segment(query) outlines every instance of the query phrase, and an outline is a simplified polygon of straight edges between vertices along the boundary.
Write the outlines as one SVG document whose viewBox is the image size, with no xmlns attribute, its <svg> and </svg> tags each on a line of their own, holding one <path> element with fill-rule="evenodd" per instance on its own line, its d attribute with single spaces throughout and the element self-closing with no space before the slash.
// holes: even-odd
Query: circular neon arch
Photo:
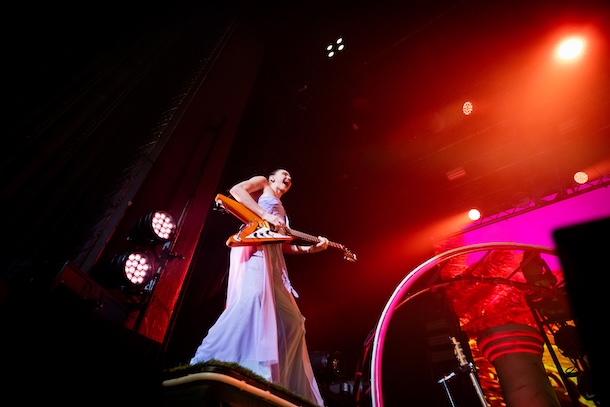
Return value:
<svg viewBox="0 0 610 407">
<path fill-rule="evenodd" d="M 386 335 L 390 321 L 395 310 L 404 302 L 403 297 L 420 278 L 424 276 L 431 270 L 440 263 L 458 256 L 479 252 L 498 250 L 520 250 L 537 252 L 543 254 L 556 255 L 555 249 L 543 246 L 528 244 L 508 242 L 489 242 L 464 246 L 448 250 L 432 257 L 415 268 L 401 281 L 386 304 L 376 325 L 372 348 L 371 363 L 371 397 L 372 407 L 383 407 L 382 380 L 382 353 Z"/>
</svg>

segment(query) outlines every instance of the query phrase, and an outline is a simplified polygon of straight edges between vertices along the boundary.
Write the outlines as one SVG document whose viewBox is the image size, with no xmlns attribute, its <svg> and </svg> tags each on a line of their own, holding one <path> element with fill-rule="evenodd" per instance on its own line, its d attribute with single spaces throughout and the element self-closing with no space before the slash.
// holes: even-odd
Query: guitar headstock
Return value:
<svg viewBox="0 0 610 407">
<path fill-rule="evenodd" d="M 346 247 L 342 246 L 343 253 L 344 255 L 344 259 L 348 261 L 354 262 L 357 260 L 357 256 L 348 249 Z"/>
</svg>

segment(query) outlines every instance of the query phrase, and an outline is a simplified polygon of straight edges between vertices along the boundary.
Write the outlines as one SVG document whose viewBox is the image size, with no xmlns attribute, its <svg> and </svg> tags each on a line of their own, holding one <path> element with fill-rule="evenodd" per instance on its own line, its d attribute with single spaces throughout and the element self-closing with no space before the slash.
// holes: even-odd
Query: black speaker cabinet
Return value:
<svg viewBox="0 0 610 407">
<path fill-rule="evenodd" d="M 573 307 L 576 325 L 578 329 L 584 351 L 588 358 L 591 370 L 591 383 L 596 399 L 604 406 L 608 405 L 607 390 L 603 382 L 605 365 L 603 366 L 604 355 L 610 342 L 606 336 L 604 324 L 608 321 L 608 312 L 610 312 L 608 283 L 606 279 L 610 271 L 610 217 L 580 224 L 559 228 L 553 232 L 553 237 L 564 274 L 567 292 Z"/>
</svg>

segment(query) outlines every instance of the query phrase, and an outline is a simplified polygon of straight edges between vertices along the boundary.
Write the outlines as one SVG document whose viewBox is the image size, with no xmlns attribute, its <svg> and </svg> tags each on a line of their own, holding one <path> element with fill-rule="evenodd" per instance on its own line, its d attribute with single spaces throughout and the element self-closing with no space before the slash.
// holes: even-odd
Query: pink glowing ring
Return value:
<svg viewBox="0 0 610 407">
<path fill-rule="evenodd" d="M 396 288 L 383 310 L 375 329 L 375 333 L 372 346 L 371 369 L 371 395 L 372 407 L 383 407 L 382 380 L 381 374 L 382 368 L 382 354 L 385 338 L 391 318 L 394 312 L 400 305 L 403 302 L 402 297 L 408 292 L 418 279 L 422 277 L 435 266 L 454 257 L 481 251 L 500 250 L 519 250 L 539 252 L 543 254 L 556 255 L 555 249 L 543 246 L 528 244 L 505 242 L 492 242 L 468 245 L 448 250 L 432 257 L 415 268 L 404 278 Z"/>
</svg>

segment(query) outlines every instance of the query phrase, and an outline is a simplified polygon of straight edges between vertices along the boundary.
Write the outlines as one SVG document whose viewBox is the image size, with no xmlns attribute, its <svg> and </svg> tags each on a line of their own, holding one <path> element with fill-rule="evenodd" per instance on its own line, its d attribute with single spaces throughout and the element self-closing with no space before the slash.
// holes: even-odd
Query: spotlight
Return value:
<svg viewBox="0 0 610 407">
<path fill-rule="evenodd" d="M 473 220 L 474 221 L 478 220 L 481 218 L 481 214 L 479 210 L 475 208 L 469 210 L 468 215 L 469 219 Z"/>
<path fill-rule="evenodd" d="M 329 58 L 333 58 L 336 54 L 336 53 L 344 50 L 345 46 L 344 41 L 342 37 L 338 37 L 334 44 L 328 44 L 326 48 L 327 54 L 325 55 Z"/>
<path fill-rule="evenodd" d="M 153 244 L 164 243 L 172 240 L 175 234 L 176 226 L 172 216 L 168 212 L 162 211 L 152 211 L 135 221 L 130 230 L 129 239 L 141 244 Z"/>
<path fill-rule="evenodd" d="M 115 284 L 126 284 L 128 288 L 136 288 L 143 287 L 150 282 L 154 273 L 154 264 L 151 256 L 142 250 L 137 249 L 124 252 L 114 256 L 111 260 L 111 271 Z"/>
<path fill-rule="evenodd" d="M 584 52 L 585 46 L 585 41 L 581 38 L 574 37 L 567 39 L 560 44 L 557 48 L 556 53 L 557 57 L 562 60 L 568 61 L 577 59 Z"/>
<path fill-rule="evenodd" d="M 573 177 L 574 181 L 578 184 L 584 184 L 589 181 L 588 180 L 589 178 L 587 173 L 583 171 L 579 171 L 575 173 Z"/>
</svg>

